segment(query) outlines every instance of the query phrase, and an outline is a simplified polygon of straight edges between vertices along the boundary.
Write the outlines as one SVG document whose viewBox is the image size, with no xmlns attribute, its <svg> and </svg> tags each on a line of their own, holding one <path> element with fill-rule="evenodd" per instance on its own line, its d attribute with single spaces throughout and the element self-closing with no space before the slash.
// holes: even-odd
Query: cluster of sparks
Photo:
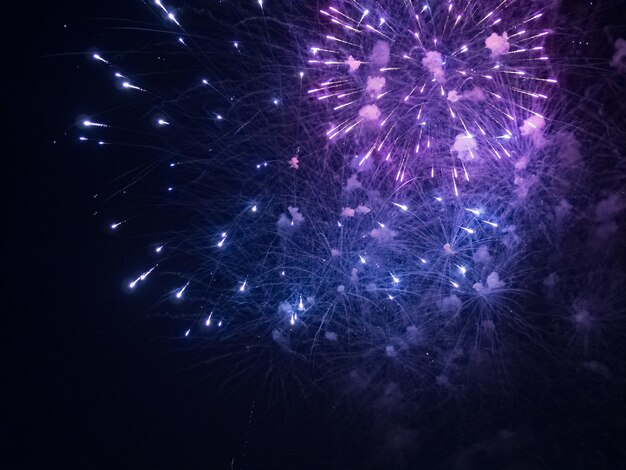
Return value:
<svg viewBox="0 0 626 470">
<path fill-rule="evenodd" d="M 470 180 L 468 168 L 476 158 L 511 159 L 507 141 L 519 135 L 520 119 L 533 127 L 545 121 L 540 111 L 546 99 L 545 85 L 557 82 L 547 73 L 548 58 L 545 53 L 543 43 L 550 30 L 541 26 L 543 13 L 540 9 L 520 18 L 509 14 L 520 2 L 504 0 L 494 7 L 490 1 L 448 2 L 378 2 L 370 9 L 356 1 L 347 1 L 321 10 L 322 19 L 335 31 L 323 37 L 323 42 L 311 48 L 308 63 L 326 72 L 326 78 L 307 92 L 330 104 L 334 121 L 326 134 L 331 141 L 353 133 L 360 134 L 359 166 L 376 157 L 394 163 L 396 180 L 402 182 L 410 175 L 426 174 L 431 177 L 450 176 L 456 193 L 458 180 Z"/>
<path fill-rule="evenodd" d="M 551 123 L 545 107 L 552 87 L 557 87 L 544 46 L 550 31 L 546 10 L 519 0 L 479 1 L 341 0 L 317 11 L 324 33 L 290 58 L 295 86 L 268 93 L 251 118 L 238 122 L 223 111 L 210 111 L 208 119 L 233 128 L 213 140 L 227 152 L 247 135 L 260 141 L 270 134 L 276 159 L 263 160 L 243 154 L 232 157 L 244 170 L 232 170 L 237 179 L 248 182 L 254 196 L 223 196 L 233 204 L 224 210 L 232 219 L 215 223 L 214 230 L 158 240 L 151 246 L 156 256 L 165 258 L 130 275 L 126 288 L 135 292 L 188 244 L 188 256 L 199 260 L 197 270 L 179 278 L 167 294 L 177 306 L 187 298 L 201 312 L 182 330 L 185 337 L 201 336 L 205 330 L 258 332 L 259 324 L 282 349 L 313 351 L 318 343 L 340 344 L 346 338 L 346 348 L 377 342 L 382 355 L 395 358 L 417 346 L 431 359 L 435 341 L 453 322 L 456 333 L 470 336 L 468 343 L 478 345 L 477 331 L 493 333 L 502 318 L 512 319 L 519 290 L 520 227 L 512 219 L 513 191 L 500 191 L 499 177 L 514 181 L 514 172 L 533 145 L 540 146 L 542 135 Z M 285 135 L 255 124 L 253 120 L 271 106 L 290 117 L 307 137 Z M 107 67 L 121 90 L 158 96 L 160 92 L 119 72 L 112 58 L 96 52 L 91 58 Z M 178 35 L 177 43 L 193 52 L 192 41 L 171 7 L 157 0 L 150 5 Z M 85 133 L 105 132 L 115 127 L 103 119 L 80 118 L 79 127 Z M 152 120 L 158 128 L 183 132 L 173 111 Z M 129 216 L 109 224 L 115 232 L 132 223 Z M 231 45 L 237 55 L 245 53 L 244 41 L 234 40 Z M 261 17 L 269 14 L 267 3 L 255 2 Z M 201 78 L 199 85 L 216 92 L 214 82 Z M 173 169 L 186 166 L 183 157 L 167 164 Z M 106 141 L 81 135 L 79 139 L 105 145 Z M 213 206 L 206 205 L 209 220 Z M 302 110 L 313 110 L 300 118 Z"/>
</svg>

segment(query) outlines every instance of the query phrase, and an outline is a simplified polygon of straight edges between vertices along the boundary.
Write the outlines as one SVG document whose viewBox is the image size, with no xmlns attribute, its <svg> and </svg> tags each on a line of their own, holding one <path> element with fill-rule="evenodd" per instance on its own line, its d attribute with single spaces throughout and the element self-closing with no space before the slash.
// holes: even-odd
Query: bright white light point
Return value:
<svg viewBox="0 0 626 470">
<path fill-rule="evenodd" d="M 360 261 L 362 264 L 366 264 L 366 261 L 364 257 L 360 255 L 359 256 Z"/>
<path fill-rule="evenodd" d="M 176 23 L 178 25 L 180 25 L 173 13 L 168 13 L 167 17 L 172 21 Z"/>
<path fill-rule="evenodd" d="M 400 281 L 401 280 L 392 273 L 390 273 L 391 276 L 394 283 L 394 284 L 398 284 Z"/>
<path fill-rule="evenodd" d="M 203 79 L 202 82 L 203 84 L 208 85 L 208 81 L 205 79 Z"/>
<path fill-rule="evenodd" d="M 494 227 L 498 227 L 498 224 L 490 221 L 484 220 L 481 221 L 483 222 Z"/>
<path fill-rule="evenodd" d="M 273 101 L 274 105 L 278 105 L 279 104 L 279 100 L 278 99 L 274 99 Z"/>
<path fill-rule="evenodd" d="M 185 291 L 189 284 L 189 282 L 179 290 L 176 294 L 176 298 L 180 299 Z"/>
<path fill-rule="evenodd" d="M 211 322 L 211 319 L 213 312 L 211 312 L 205 322 L 206 327 L 207 326 L 210 326 Z"/>
<path fill-rule="evenodd" d="M 452 286 L 456 288 L 460 287 L 458 286 L 460 285 L 453 281 L 450 281 Z"/>
<path fill-rule="evenodd" d="M 83 121 L 83 125 L 87 127 L 108 127 L 107 125 L 100 123 L 92 122 L 88 120 L 84 120 L 86 121 Z"/>
<path fill-rule="evenodd" d="M 461 229 L 462 229 L 468 233 L 470 234 L 474 234 L 475 231 L 473 229 L 465 227 L 461 227 Z"/>
<path fill-rule="evenodd" d="M 422 264 L 426 264 L 427 262 L 425 259 L 421 258 L 420 259 L 420 260 Z"/>
<path fill-rule="evenodd" d="M 162 119 L 160 119 L 157 121 L 159 125 L 169 125 L 170 123 Z"/>
<path fill-rule="evenodd" d="M 155 251 L 158 253 L 160 253 L 162 250 L 164 246 L 165 245 L 161 245 L 157 247 L 156 246 Z"/>
<path fill-rule="evenodd" d="M 93 58 L 107 64 L 109 64 L 109 62 L 104 59 L 98 54 L 93 54 Z"/>
<path fill-rule="evenodd" d="M 85 137 L 81 137 L 83 136 L 79 137 L 79 140 L 81 141 L 85 141 L 89 140 Z"/>
<path fill-rule="evenodd" d="M 301 295 L 299 299 L 298 310 L 303 311 L 304 309 L 304 305 L 303 300 Z"/>
<path fill-rule="evenodd" d="M 238 48 L 239 47 L 239 43 L 238 42 L 234 42 L 233 44 L 235 48 Z"/>
<path fill-rule="evenodd" d="M 218 323 L 218 327 L 221 327 L 223 322 L 222 321 L 221 319 Z"/>
<path fill-rule="evenodd" d="M 151 272 L 155 269 L 156 269 L 156 265 L 147 271 L 143 273 L 136 279 L 129 284 L 130 289 L 134 289 L 138 282 L 143 281 L 144 281 Z"/>
<path fill-rule="evenodd" d="M 257 205 L 253 206 L 251 210 L 252 212 L 256 212 L 257 210 L 257 206 L 255 206 Z"/>
<path fill-rule="evenodd" d="M 379 222 L 377 222 L 378 224 L 381 228 L 385 228 L 385 225 Z"/>
<path fill-rule="evenodd" d="M 435 197 L 434 199 L 438 201 L 438 202 L 442 202 L 443 199 L 440 197 Z"/>
<path fill-rule="evenodd" d="M 191 330 L 188 330 L 184 333 L 185 337 L 188 337 L 190 333 Z"/>
<path fill-rule="evenodd" d="M 222 120 L 224 118 L 219 114 L 217 114 L 216 117 L 218 120 Z"/>
<path fill-rule="evenodd" d="M 239 289 L 240 292 L 243 292 L 246 288 L 247 284 L 247 280 L 244 280 L 242 284 Z"/>
<path fill-rule="evenodd" d="M 112 224 L 111 224 L 110 228 L 114 230 L 118 228 L 116 227 L 118 227 L 124 222 L 120 222 Z"/>
<path fill-rule="evenodd" d="M 301 78 L 303 78 L 304 74 L 305 73 L 301 71 L 302 72 L 299 72 L 300 79 Z"/>
<path fill-rule="evenodd" d="M 263 0 L 258 0 L 258 3 L 261 8 L 263 8 Z"/>
<path fill-rule="evenodd" d="M 467 270 L 468 269 L 464 266 L 458 266 L 459 272 L 463 275 L 465 275 Z"/>
<path fill-rule="evenodd" d="M 284 276 L 285 275 L 285 271 L 281 271 L 281 276 Z"/>
<path fill-rule="evenodd" d="M 292 315 L 290 320 L 290 324 L 293 325 L 295 324 L 295 320 L 293 315 Z"/>
<path fill-rule="evenodd" d="M 133 85 L 128 82 L 123 82 L 122 85 L 124 88 L 137 90 L 145 92 L 146 90 L 143 89 L 137 86 Z"/>
<path fill-rule="evenodd" d="M 407 211 L 408 210 L 408 206 L 402 204 L 394 203 L 393 204 L 398 207 L 403 211 Z"/>
<path fill-rule="evenodd" d="M 118 72 L 117 71 L 114 75 L 116 76 L 114 77 L 120 78 L 124 78 L 124 76 Z"/>
<path fill-rule="evenodd" d="M 478 209 L 464 208 L 468 211 L 477 216 L 480 215 L 481 211 Z"/>
</svg>

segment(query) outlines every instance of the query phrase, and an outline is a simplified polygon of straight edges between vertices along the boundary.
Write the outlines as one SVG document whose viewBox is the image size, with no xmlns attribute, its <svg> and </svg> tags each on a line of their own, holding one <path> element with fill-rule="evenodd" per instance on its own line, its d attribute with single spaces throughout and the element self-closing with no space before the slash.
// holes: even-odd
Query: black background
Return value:
<svg viewBox="0 0 626 470">
<path fill-rule="evenodd" d="M 51 2 L 19 7 L 13 5 L 4 13 L 3 102 L 3 170 L 6 192 L 3 231 L 10 236 L 5 245 L 3 312 L 3 343 L 9 347 L 2 389 L 2 468 L 255 468 L 368 468 L 385 468 L 384 464 L 367 462 L 369 439 L 360 437 L 367 422 L 350 414 L 304 402 L 286 406 L 261 393 L 215 394 L 218 377 L 199 366 L 201 352 L 180 347 L 171 336 L 169 321 L 145 317 L 146 302 L 124 295 L 119 285 L 130 270 L 134 242 L 109 234 L 101 218 L 91 215 L 98 206 L 93 199 L 94 190 L 114 176 L 116 168 L 105 170 L 105 157 L 77 145 L 73 136 L 65 133 L 88 102 L 97 110 L 100 84 L 84 80 L 84 53 L 93 45 L 95 17 L 122 16 L 129 8 L 135 13 L 144 7 L 138 2 L 111 1 L 105 2 Z M 530 385 L 518 395 L 532 398 L 485 406 L 484 422 L 495 421 L 498 413 L 530 430 L 531 442 L 524 445 L 522 453 L 540 456 L 547 468 L 566 468 L 557 463 L 567 461 L 571 468 L 625 468 L 622 449 L 625 414 L 623 391 L 619 383 L 609 390 L 557 382 L 548 390 Z M 446 457 L 449 430 L 437 428 L 430 439 L 443 461 Z M 470 422 L 462 425 L 475 427 L 479 435 L 485 425 Z M 411 461 L 407 468 L 430 468 Z M 240 386 L 245 389 L 255 382 L 252 377 Z"/>
<path fill-rule="evenodd" d="M 254 377 L 241 381 L 241 392 L 218 393 L 219 378 L 201 366 L 202 352 L 179 345 L 181 325 L 166 318 L 150 318 L 146 313 L 152 306 L 149 301 L 127 296 L 122 289 L 122 281 L 136 266 L 136 241 L 110 235 L 106 217 L 92 215 L 101 207 L 94 194 L 118 175 L 119 167 L 107 165 L 106 153 L 77 145 L 75 132 L 70 131 L 78 116 L 89 110 L 107 109 L 109 82 L 84 72 L 89 52 L 101 35 L 97 30 L 112 17 L 124 24 L 126 14 L 139 19 L 145 12 L 144 4 L 118 0 L 106 3 L 71 1 L 12 6 L 7 60 L 3 69 L 5 110 L 9 118 L 4 134 L 8 241 L 4 244 L 8 259 L 3 304 L 8 367 L 4 382 L 1 466 L 5 468 L 232 468 L 272 468 L 334 461 L 336 449 L 326 436 L 326 415 L 304 404 L 282 412 L 283 403 L 255 402 L 255 393 L 249 393 Z M 135 158 L 135 150 L 116 149 L 119 158 Z"/>
</svg>

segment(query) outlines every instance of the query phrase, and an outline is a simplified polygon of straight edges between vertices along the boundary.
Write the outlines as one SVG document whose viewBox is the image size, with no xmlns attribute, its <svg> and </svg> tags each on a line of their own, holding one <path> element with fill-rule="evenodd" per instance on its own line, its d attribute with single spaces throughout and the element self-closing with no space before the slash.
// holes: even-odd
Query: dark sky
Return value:
<svg viewBox="0 0 626 470">
<path fill-rule="evenodd" d="M 242 380 L 242 393 L 217 394 L 217 378 L 201 368 L 201 351 L 182 349 L 172 335 L 171 320 L 149 318 L 150 301 L 133 299 L 122 292 L 121 283 L 133 265 L 134 242 L 111 236 L 102 218 L 91 214 L 101 206 L 91 196 L 115 176 L 115 169 L 108 172 L 104 158 L 76 145 L 74 133 L 65 134 L 88 104 L 95 110 L 106 106 L 107 96 L 98 96 L 98 90 L 109 88 L 109 84 L 87 82 L 84 75 L 85 54 L 97 41 L 98 18 L 123 16 L 124 12 L 141 13 L 145 7 L 138 2 L 114 1 L 102 6 L 89 2 L 68 1 L 17 7 L 10 31 L 15 40 L 4 70 L 6 113 L 11 115 L 3 143 L 9 147 L 4 153 L 8 167 L 7 255 L 9 259 L 4 299 L 6 324 L 4 343 L 8 345 L 8 371 L 3 402 L 3 447 L 0 458 L 2 468 L 229 468 L 234 457 L 238 469 L 252 446 L 256 455 L 244 468 L 276 468 L 286 462 L 315 462 L 329 446 L 320 423 L 315 423 L 308 407 L 290 409 L 287 419 L 278 402 L 272 416 L 267 413 L 274 403 L 260 403 L 261 414 L 249 425 L 256 394 L 246 392 L 252 380 Z M 295 426 L 285 424 L 293 419 Z"/>
<path fill-rule="evenodd" d="M 188 457 L 225 468 L 231 456 L 242 450 L 251 402 L 218 404 L 209 401 L 210 379 L 193 383 L 189 369 L 198 361 L 194 356 L 174 353 L 176 345 L 166 341 L 164 328 L 145 319 L 141 312 L 147 305 L 136 304 L 119 289 L 130 247 L 106 234 L 102 220 L 91 215 L 97 207 L 90 196 L 106 181 L 99 173 L 101 161 L 97 162 L 64 133 L 94 94 L 78 67 L 84 64 L 84 56 L 62 56 L 67 52 L 86 51 L 94 37 L 88 30 L 95 25 L 89 18 L 123 12 L 129 2 L 113 2 L 105 9 L 88 2 L 46 2 L 16 14 L 20 17 L 9 27 L 14 41 L 3 74 L 8 82 L 4 96 L 10 103 L 2 108 L 11 115 L 4 140 L 9 192 L 6 217 L 10 240 L 5 246 L 9 260 L 3 310 L 8 323 L 3 329 L 8 347 L 9 375 L 4 379 L 2 468 L 70 468 L 126 466 L 148 462 L 174 468 Z"/>
<path fill-rule="evenodd" d="M 106 2 L 74 1 L 44 2 L 39 6 L 22 6 L 14 13 L 4 12 L 5 47 L 9 54 L 3 58 L 4 150 L 5 199 L 4 232 L 8 232 L 3 302 L 5 358 L 9 360 L 3 382 L 1 468 L 221 468 L 240 468 L 390 468 L 398 462 L 373 448 L 377 418 L 368 419 L 362 410 L 334 409 L 330 400 L 321 397 L 282 403 L 273 394 L 253 389 L 260 383 L 253 374 L 226 393 L 216 391 L 225 373 L 203 368 L 201 350 L 185 348 L 172 334 L 172 321 L 145 314 L 152 306 L 149 300 L 126 296 L 119 285 L 134 265 L 135 242 L 108 234 L 102 219 L 91 214 L 100 207 L 92 198 L 95 189 L 108 182 L 116 169 L 105 169 L 105 157 L 75 144 L 74 135 L 65 133 L 88 102 L 96 109 L 107 97 L 93 98 L 100 83 L 85 83 L 84 55 L 72 55 L 94 46 L 98 23 L 90 18 L 117 17 L 130 10 L 134 16 L 144 8 L 139 2 L 115 0 Z M 498 420 L 504 415 L 512 427 L 525 430 L 513 453 L 536 456 L 541 465 L 505 468 L 564 468 L 558 462 L 568 462 L 570 468 L 626 468 L 620 448 L 626 417 L 622 384 L 613 384 L 609 390 L 602 386 L 583 384 L 579 389 L 558 381 L 547 388 L 542 384 L 529 384 L 514 396 L 481 405 L 482 413 L 469 413 L 462 425 L 478 436 L 491 436 L 504 427 Z M 429 440 L 418 454 L 430 463 L 443 461 L 466 445 L 450 437 L 459 430 L 433 425 Z M 399 468 L 432 468 L 410 459 L 398 463 Z M 441 421 L 452 427 L 455 419 L 448 415 Z M 438 411 L 445 415 L 459 403 Z"/>
</svg>

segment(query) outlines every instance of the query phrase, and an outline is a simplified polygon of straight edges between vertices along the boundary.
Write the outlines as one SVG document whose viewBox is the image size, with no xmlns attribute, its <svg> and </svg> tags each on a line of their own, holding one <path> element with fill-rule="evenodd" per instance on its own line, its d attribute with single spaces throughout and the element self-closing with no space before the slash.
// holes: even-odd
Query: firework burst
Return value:
<svg viewBox="0 0 626 470">
<path fill-rule="evenodd" d="M 210 36 L 189 33 L 181 13 L 159 1 L 147 5 L 166 26 L 167 45 L 158 42 L 153 55 L 167 58 L 169 65 L 152 74 L 121 72 L 127 54 L 93 53 L 90 59 L 108 71 L 121 93 L 139 98 L 128 115 L 80 116 L 77 126 L 80 142 L 150 147 L 159 157 L 128 173 L 113 193 L 123 196 L 155 178 L 162 195 L 137 206 L 161 209 L 159 224 L 170 222 L 168 229 L 159 228 L 148 244 L 155 259 L 128 276 L 124 289 L 136 293 L 158 275 L 167 286 L 161 300 L 170 299 L 182 312 L 184 338 L 274 347 L 284 353 L 320 362 L 349 375 L 361 366 L 386 374 L 409 369 L 416 378 L 449 387 L 461 376 L 462 363 L 484 364 L 489 356 L 505 364 L 504 350 L 520 349 L 515 342 L 536 332 L 528 313 L 529 290 L 542 289 L 545 275 L 562 260 L 546 250 L 566 244 L 568 224 L 582 220 L 585 209 L 573 199 L 584 181 L 580 142 L 562 123 L 574 113 L 562 111 L 569 102 L 553 97 L 557 81 L 544 47 L 551 31 L 549 2 L 413 2 L 388 0 L 370 4 L 342 0 L 318 11 L 289 4 L 272 18 L 263 2 L 236 8 L 237 15 L 212 9 Z M 617 195 L 597 217 L 605 234 L 623 208 Z M 112 231 L 131 231 L 137 216 L 127 206 L 108 223 Z M 149 128 L 136 133 L 115 121 L 149 121 Z M 533 267 L 546 258 L 548 267 Z"/>
<path fill-rule="evenodd" d="M 508 0 L 500 2 L 467 2 L 437 1 L 418 4 L 411 2 L 380 2 L 369 8 L 362 3 L 350 1 L 337 3 L 320 11 L 321 18 L 330 31 L 319 44 L 310 48 L 309 64 L 316 67 L 324 77 L 309 93 L 328 105 L 332 120 L 326 135 L 331 141 L 354 135 L 359 148 L 359 166 L 366 165 L 370 159 L 390 163 L 399 182 L 414 176 L 449 180 L 456 195 L 461 181 L 467 182 L 477 162 L 511 160 L 509 140 L 539 132 L 545 125 L 544 109 L 549 87 L 557 81 L 550 75 L 544 41 L 550 30 L 544 17 L 545 9 Z"/>
</svg>

